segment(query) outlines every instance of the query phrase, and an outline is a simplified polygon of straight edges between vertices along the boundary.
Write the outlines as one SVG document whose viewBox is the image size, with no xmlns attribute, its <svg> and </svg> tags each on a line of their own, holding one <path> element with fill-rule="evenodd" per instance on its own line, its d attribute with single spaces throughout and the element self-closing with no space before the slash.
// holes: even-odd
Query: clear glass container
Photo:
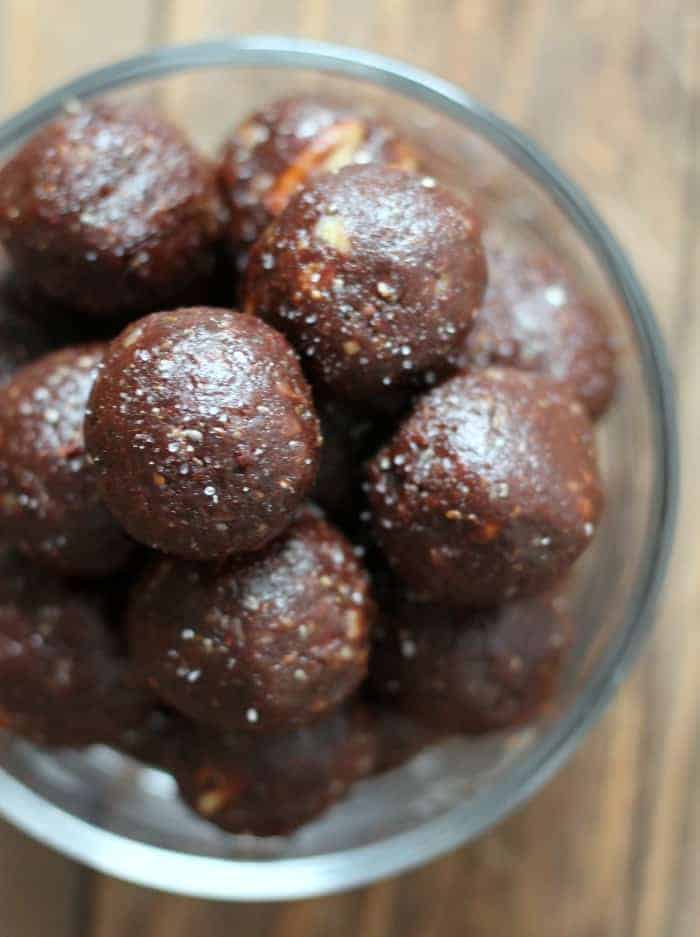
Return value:
<svg viewBox="0 0 700 937">
<path fill-rule="evenodd" d="M 290 838 L 265 840 L 227 835 L 194 817 L 176 798 L 172 779 L 101 747 L 82 753 L 48 754 L 8 737 L 0 743 L 0 811 L 22 829 L 55 848 L 102 871 L 154 888 L 209 898 L 251 900 L 289 899 L 348 889 L 418 865 L 479 835 L 537 790 L 569 756 L 614 693 L 649 628 L 671 543 L 676 499 L 678 458 L 672 382 L 665 351 L 647 300 L 619 245 L 581 192 L 525 136 L 453 86 L 410 67 L 361 51 L 281 38 L 252 37 L 159 50 L 95 71 L 53 92 L 0 126 L 1 160 L 71 100 L 106 94 L 146 96 L 160 103 L 210 152 L 239 118 L 266 100 L 292 92 L 319 90 L 355 100 L 386 114 L 429 149 L 436 174 L 456 187 L 475 190 L 490 227 L 506 227 L 514 237 L 555 244 L 607 311 L 620 348 L 620 387 L 613 409 L 598 428 L 608 504 L 601 529 L 572 582 L 578 635 L 556 708 L 538 723 L 518 731 L 475 740 L 453 740 L 426 752 L 398 770 L 359 784 L 348 800 Z"/>
</svg>

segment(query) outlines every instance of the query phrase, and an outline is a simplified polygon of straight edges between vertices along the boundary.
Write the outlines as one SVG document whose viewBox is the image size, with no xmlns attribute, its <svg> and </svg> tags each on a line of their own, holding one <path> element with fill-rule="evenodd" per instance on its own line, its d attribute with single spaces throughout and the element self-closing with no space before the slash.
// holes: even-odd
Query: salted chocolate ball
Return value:
<svg viewBox="0 0 700 937">
<path fill-rule="evenodd" d="M 230 214 L 228 230 L 230 243 L 241 269 L 245 267 L 248 250 L 272 219 L 282 212 L 296 191 L 309 180 L 320 173 L 334 171 L 346 165 L 376 162 L 414 171 L 418 165 L 417 155 L 392 126 L 358 112 L 355 108 L 327 99 L 311 96 L 283 98 L 268 104 L 239 125 L 224 145 L 219 168 L 219 177 Z"/>
<path fill-rule="evenodd" d="M 319 722 L 290 731 L 261 736 L 234 733 L 214 734 L 201 730 L 182 737 L 179 748 L 180 758 L 173 768 L 182 798 L 201 817 L 232 833 L 245 833 L 264 837 L 290 834 L 319 815 L 342 798 L 353 784 L 372 773 L 375 762 L 375 738 L 368 714 L 359 706 L 349 706 L 335 712 Z"/>
<path fill-rule="evenodd" d="M 247 558 L 237 557 L 213 567 L 166 559 L 158 562 L 136 590 L 130 603 L 127 619 L 133 658 L 143 681 L 165 701 L 191 719 L 224 729 L 265 732 L 308 723 L 341 704 L 365 677 L 368 649 L 368 628 L 373 610 L 366 575 L 343 536 L 310 508 L 303 511 L 297 521 L 265 551 Z"/>
<path fill-rule="evenodd" d="M 104 345 L 92 344 L 63 349 L 45 356 L 19 370 L 0 391 L 0 539 L 15 545 L 28 557 L 67 575 L 88 576 L 107 575 L 125 564 L 133 544 L 103 504 L 98 493 L 96 474 L 86 455 L 83 428 L 86 405 L 104 350 Z"/>
<path fill-rule="evenodd" d="M 434 381 L 449 366 L 445 358 L 462 344 L 470 328 L 486 284 L 486 269 L 478 221 L 467 205 L 432 179 L 376 165 L 352 166 L 316 178 L 297 195 L 257 241 L 251 253 L 244 288 L 245 307 L 283 331 L 299 351 L 310 374 L 338 396 L 378 406 L 390 392 Z"/>
<path fill-rule="evenodd" d="M 0 171 L 0 237 L 19 276 L 48 298 L 89 316 L 104 317 L 126 314 L 132 317 L 152 309 L 163 308 L 188 285 L 211 273 L 214 263 L 214 247 L 222 229 L 222 210 L 214 171 L 193 148 L 184 134 L 164 117 L 145 107 L 104 102 L 76 109 L 41 129 Z"/>
<path fill-rule="evenodd" d="M 554 257 L 501 247 L 487 250 L 489 283 L 485 298 L 474 324 L 455 360 L 461 368 L 471 369 L 497 365 L 510 366 L 543 374 L 558 383 L 570 386 L 584 404 L 592 418 L 600 417 L 610 404 L 615 388 L 615 355 L 609 330 L 599 310 L 583 296 L 574 281 Z"/>
<path fill-rule="evenodd" d="M 150 705 L 147 695 L 131 683 L 128 665 L 117 636 L 110 628 L 100 599 L 83 587 L 72 586 L 18 559 L 5 554 L 0 562 L 0 723 L 10 731 L 43 745 L 80 747 L 95 743 L 113 743 L 125 732 L 141 723 Z"/>
<path fill-rule="evenodd" d="M 49 351 L 52 346 L 49 336 L 41 323 L 31 316 L 29 310 L 24 308 L 17 293 L 15 281 L 13 275 L 6 271 L 0 257 L 0 386 L 6 383 L 19 368 Z"/>
<path fill-rule="evenodd" d="M 382 449 L 368 466 L 368 492 L 375 532 L 393 568 L 418 598 L 456 604 L 488 606 L 519 595 L 538 593 L 558 580 L 590 543 L 603 503 L 591 423 L 582 405 L 570 390 L 540 376 L 511 369 L 490 368 L 452 378 L 425 396 L 387 446 Z"/>
<path fill-rule="evenodd" d="M 481 733 L 520 725 L 540 714 L 557 693 L 562 664 L 572 635 L 571 621 L 560 600 L 548 596 L 516 600 L 490 609 L 459 609 L 404 601 L 375 629 L 375 642 L 371 658 L 370 681 L 373 692 L 400 713 L 444 733 Z"/>
<path fill-rule="evenodd" d="M 166 553 L 202 561 L 262 548 L 285 528 L 315 481 L 320 441 L 311 395 L 295 355 L 283 337 L 257 318 L 215 308 L 194 308 L 154 314 L 129 326 L 109 347 L 90 399 L 86 425 L 86 438 L 104 500 L 117 519 L 136 540 Z"/>
</svg>

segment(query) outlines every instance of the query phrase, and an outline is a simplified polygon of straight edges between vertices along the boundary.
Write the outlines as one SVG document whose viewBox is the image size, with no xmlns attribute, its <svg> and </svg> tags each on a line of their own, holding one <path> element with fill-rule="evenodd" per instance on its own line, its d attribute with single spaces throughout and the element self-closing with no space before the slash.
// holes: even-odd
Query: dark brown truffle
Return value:
<svg viewBox="0 0 700 937">
<path fill-rule="evenodd" d="M 336 173 L 320 176 L 300 192 L 257 242 L 250 257 L 244 289 L 245 307 L 284 331 L 300 353 L 310 374 L 340 397 L 381 406 L 382 396 L 393 390 L 432 382 L 449 367 L 445 357 L 463 343 L 483 294 L 487 275 L 478 220 L 465 204 L 431 178 L 373 165 L 347 167 Z"/>
<path fill-rule="evenodd" d="M 583 407 L 570 390 L 536 374 L 509 369 L 490 368 L 480 372 L 454 377 L 425 396 L 399 431 L 370 463 L 368 492 L 377 536 L 395 570 L 419 599 L 469 605 L 491 605 L 515 596 L 539 592 L 559 579 L 591 541 L 603 504 L 591 423 Z"/>
<path fill-rule="evenodd" d="M 87 460 L 83 435 L 83 423 L 87 399 L 93 384 L 104 346 L 93 344 L 64 349 L 50 354 L 22 368 L 0 391 L 0 537 L 18 546 L 26 556 L 66 574 L 92 576 L 105 575 L 120 567 L 131 553 L 132 543 L 100 501 L 94 469 Z"/>
<path fill-rule="evenodd" d="M 344 537 L 310 508 L 266 551 L 249 558 L 234 558 L 219 566 L 202 566 L 164 559 L 158 562 L 134 594 L 127 617 L 133 658 L 143 680 L 165 701 L 194 720 L 227 729 L 267 732 L 312 721 L 340 704 L 365 677 L 368 649 L 368 628 L 373 610 L 365 574 Z"/>
<path fill-rule="evenodd" d="M 572 633 L 571 622 L 559 599 L 544 597 L 518 600 L 487 610 L 467 610 L 403 602 L 375 629 L 375 643 L 371 660 L 370 681 L 375 693 L 402 713 L 444 733 L 480 733 L 519 725 L 537 716 L 556 693 L 562 664 Z"/>
<path fill-rule="evenodd" d="M 133 324 L 111 343 L 90 400 L 86 426 L 87 445 L 97 468 L 101 492 L 109 508 L 135 539 L 163 552 L 201 561 L 261 548 L 284 529 L 315 481 L 320 443 L 318 425 L 309 390 L 296 358 L 285 339 L 259 319 L 220 309 L 196 308 L 155 314 Z"/>
<path fill-rule="evenodd" d="M 222 227 L 222 211 L 214 171 L 194 150 L 184 135 L 163 117 L 144 107 L 103 102 L 83 107 L 42 128 L 0 171 L 0 240 L 5 246 L 19 276 L 47 297 L 91 316 L 136 315 L 166 305 L 190 284 L 211 273 L 214 263 L 214 247 Z"/>
<path fill-rule="evenodd" d="M 67 585 L 44 571 L 39 571 L 20 560 L 5 555 L 0 562 L 0 722 L 12 732 L 44 745 L 80 747 L 95 743 L 112 743 L 130 728 L 141 724 L 151 704 L 145 693 L 131 685 L 128 666 L 117 639 L 106 622 L 101 601 L 85 589 Z"/>
<path fill-rule="evenodd" d="M 179 747 L 181 758 L 174 768 L 181 795 L 187 804 L 203 818 L 232 833 L 247 833 L 259 836 L 276 836 L 289 834 L 313 819 L 344 796 L 352 784 L 370 774 L 375 764 L 375 738 L 368 715 L 358 705 L 335 712 L 318 723 L 288 732 L 262 736 L 229 733 L 222 735 L 200 732 L 183 738 Z"/>
<path fill-rule="evenodd" d="M 606 410 L 613 396 L 616 380 L 613 344 L 606 324 L 599 310 L 583 296 L 573 280 L 554 258 L 546 255 L 535 255 L 504 248 L 488 249 L 489 284 L 482 307 L 460 353 L 455 360 L 461 368 L 472 369 L 495 365 L 511 366 L 540 373 L 559 383 L 569 385 L 583 402 L 592 418 L 597 418 Z"/>
<path fill-rule="evenodd" d="M 272 219 L 282 212 L 291 198 L 306 181 L 321 173 L 336 170 L 347 164 L 377 162 L 407 170 L 417 170 L 417 155 L 409 144 L 401 139 L 396 130 L 384 122 L 369 118 L 351 107 L 326 99 L 307 96 L 282 99 L 269 104 L 245 120 L 234 132 L 223 148 L 219 171 L 224 196 L 230 211 L 229 236 L 231 246 L 241 269 L 245 266 L 247 251 Z"/>
</svg>

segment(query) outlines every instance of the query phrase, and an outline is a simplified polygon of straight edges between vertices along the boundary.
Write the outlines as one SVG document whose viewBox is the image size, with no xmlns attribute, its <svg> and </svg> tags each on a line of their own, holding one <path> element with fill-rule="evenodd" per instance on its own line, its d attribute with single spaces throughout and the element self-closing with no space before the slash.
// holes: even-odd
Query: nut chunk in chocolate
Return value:
<svg viewBox="0 0 700 937">
<path fill-rule="evenodd" d="M 192 283 L 212 272 L 223 217 L 214 171 L 193 148 L 183 133 L 164 117 L 144 107 L 103 102 L 75 110 L 38 131 L 0 171 L 0 237 L 20 278 L 46 297 L 90 316 L 138 315 L 166 304 Z"/>
<path fill-rule="evenodd" d="M 321 439 L 310 393 L 294 352 L 283 337 L 259 319 L 222 309 L 192 308 L 151 315 L 131 325 L 111 343 L 90 400 L 86 426 L 86 441 L 97 470 L 101 492 L 108 507 L 136 540 L 166 553 L 202 561 L 262 548 L 286 527 L 314 482 Z"/>
<path fill-rule="evenodd" d="M 123 565 L 132 549 L 132 542 L 100 500 L 95 472 L 86 455 L 83 430 L 86 405 L 105 348 L 100 343 L 63 349 L 41 358 L 19 370 L 0 391 L 0 538 L 17 546 L 25 555 L 64 574 L 91 576 L 106 575 Z"/>
<path fill-rule="evenodd" d="M 539 375 L 509 369 L 493 368 L 452 378 L 423 397 L 408 420 L 370 463 L 368 491 L 375 531 L 392 566 L 419 599 L 466 605 L 492 605 L 512 597 L 540 592 L 562 576 L 591 541 L 603 504 L 591 423 L 581 402 L 568 390 Z"/>
<path fill-rule="evenodd" d="M 266 551 L 247 558 L 237 557 L 212 567 L 165 559 L 158 561 L 133 594 L 127 615 L 132 655 L 142 679 L 166 702 L 194 720 L 227 729 L 264 732 L 311 722 L 340 704 L 364 680 L 368 653 L 368 630 L 372 608 L 366 575 L 345 538 L 310 508 Z"/>
<path fill-rule="evenodd" d="M 390 124 L 362 114 L 354 108 L 335 101 L 313 96 L 297 96 L 272 102 L 250 116 L 235 130 L 223 147 L 219 171 L 222 190 L 230 212 L 229 241 L 241 267 L 245 266 L 246 252 L 272 219 L 282 211 L 299 188 L 316 175 L 337 170 L 348 164 L 380 163 L 414 171 L 418 164 L 417 154 Z"/>
<path fill-rule="evenodd" d="M 347 167 L 334 174 L 321 175 L 295 196 L 282 214 L 269 226 L 251 253 L 244 289 L 245 311 L 256 313 L 285 333 L 301 354 L 309 373 L 339 396 L 377 404 L 390 389 L 430 383 L 448 367 L 446 356 L 460 346 L 471 326 L 486 284 L 486 269 L 478 220 L 466 204 L 431 178 L 374 165 Z"/>
</svg>

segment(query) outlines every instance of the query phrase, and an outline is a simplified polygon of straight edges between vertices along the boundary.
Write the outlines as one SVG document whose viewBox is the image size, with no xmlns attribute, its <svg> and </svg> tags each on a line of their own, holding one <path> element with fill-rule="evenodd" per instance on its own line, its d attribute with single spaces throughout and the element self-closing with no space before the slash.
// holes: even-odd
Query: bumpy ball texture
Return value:
<svg viewBox="0 0 700 937">
<path fill-rule="evenodd" d="M 389 391 L 433 381 L 449 367 L 446 356 L 460 346 L 469 330 L 486 285 L 486 268 L 477 218 L 463 202 L 431 178 L 371 165 L 347 167 L 336 173 L 320 176 L 303 189 L 264 233 L 251 252 L 244 290 L 245 307 L 285 332 L 300 353 L 310 374 L 339 396 L 378 405 Z"/>
<path fill-rule="evenodd" d="M 259 549 L 283 530 L 315 481 L 320 443 L 318 425 L 310 394 L 294 353 L 284 338 L 259 319 L 219 309 L 197 308 L 154 314 L 131 325 L 111 343 L 90 400 L 86 426 L 86 440 L 97 470 L 101 492 L 108 507 L 136 540 L 164 552 L 202 561 L 234 553 Z"/>
<path fill-rule="evenodd" d="M 165 305 L 193 281 L 211 274 L 214 262 L 214 246 L 221 233 L 222 210 L 214 172 L 192 147 L 183 133 L 160 115 L 145 108 L 121 104 L 101 103 L 72 112 L 39 131 L 0 171 L 0 236 L 19 276 L 48 297 L 92 316 L 135 315 Z"/>
<path fill-rule="evenodd" d="M 509 369 L 490 368 L 473 374 L 454 377 L 425 396 L 407 421 L 369 465 L 368 494 L 373 514 L 375 532 L 391 564 L 418 598 L 457 604 L 490 605 L 518 595 L 533 594 L 549 586 L 565 573 L 592 539 L 603 502 L 591 423 L 580 401 L 568 390 L 538 375 Z"/>
<path fill-rule="evenodd" d="M 572 624 L 559 598 L 539 597 L 518 600 L 487 610 L 467 610 L 403 602 L 376 628 L 370 678 L 373 691 L 398 711 L 444 733 L 479 733 L 520 725 L 538 715 L 556 694 L 562 663 L 572 635 Z"/>
<path fill-rule="evenodd" d="M 179 746 L 180 756 L 172 767 L 183 799 L 203 818 L 232 833 L 246 833 L 261 836 L 278 836 L 291 833 L 320 814 L 344 796 L 352 784 L 370 774 L 375 766 L 375 738 L 368 715 L 358 705 L 337 711 L 319 722 L 293 731 L 265 736 L 249 736 L 238 734 L 213 735 L 199 731 L 183 737 Z"/>
<path fill-rule="evenodd" d="M 130 684 L 128 665 L 117 638 L 107 623 L 101 603 L 94 594 L 65 583 L 14 558 L 4 555 L 0 561 L 0 722 L 13 732 L 44 745 L 80 747 L 95 743 L 118 743 L 122 735 L 142 722 L 151 704 L 145 693 Z"/>
<path fill-rule="evenodd" d="M 559 383 L 570 386 L 582 401 L 593 418 L 601 417 L 611 401 L 615 386 L 615 354 L 608 328 L 598 309 L 584 297 L 570 276 L 555 258 L 505 248 L 488 249 L 489 286 L 474 325 L 456 359 L 456 364 L 465 369 L 481 368 L 491 365 L 505 365 L 540 373 Z"/>
<path fill-rule="evenodd" d="M 86 405 L 103 353 L 104 345 L 93 344 L 64 349 L 45 356 L 19 370 L 0 391 L 0 538 L 16 545 L 27 556 L 64 574 L 91 576 L 106 575 L 122 566 L 131 552 L 132 543 L 103 504 L 98 493 L 96 474 L 86 455 L 83 428 Z"/>
<path fill-rule="evenodd" d="M 348 164 L 376 162 L 414 171 L 418 164 L 417 155 L 409 144 L 401 139 L 396 130 L 385 122 L 370 118 L 351 107 L 328 99 L 306 96 L 281 99 L 269 104 L 245 120 L 235 131 L 223 147 L 219 171 L 224 197 L 230 210 L 229 241 L 241 268 L 245 267 L 248 250 L 272 219 L 282 212 L 297 190 L 311 178 L 321 173 L 336 170 Z"/>
<path fill-rule="evenodd" d="M 340 704 L 365 677 L 368 652 L 368 630 L 373 610 L 366 575 L 343 536 L 309 509 L 267 551 L 247 559 L 235 558 L 222 565 L 208 567 L 167 560 L 159 561 L 135 592 L 127 614 L 132 656 L 143 680 L 166 702 L 194 720 L 228 729 L 262 732 L 308 723 Z"/>
</svg>

